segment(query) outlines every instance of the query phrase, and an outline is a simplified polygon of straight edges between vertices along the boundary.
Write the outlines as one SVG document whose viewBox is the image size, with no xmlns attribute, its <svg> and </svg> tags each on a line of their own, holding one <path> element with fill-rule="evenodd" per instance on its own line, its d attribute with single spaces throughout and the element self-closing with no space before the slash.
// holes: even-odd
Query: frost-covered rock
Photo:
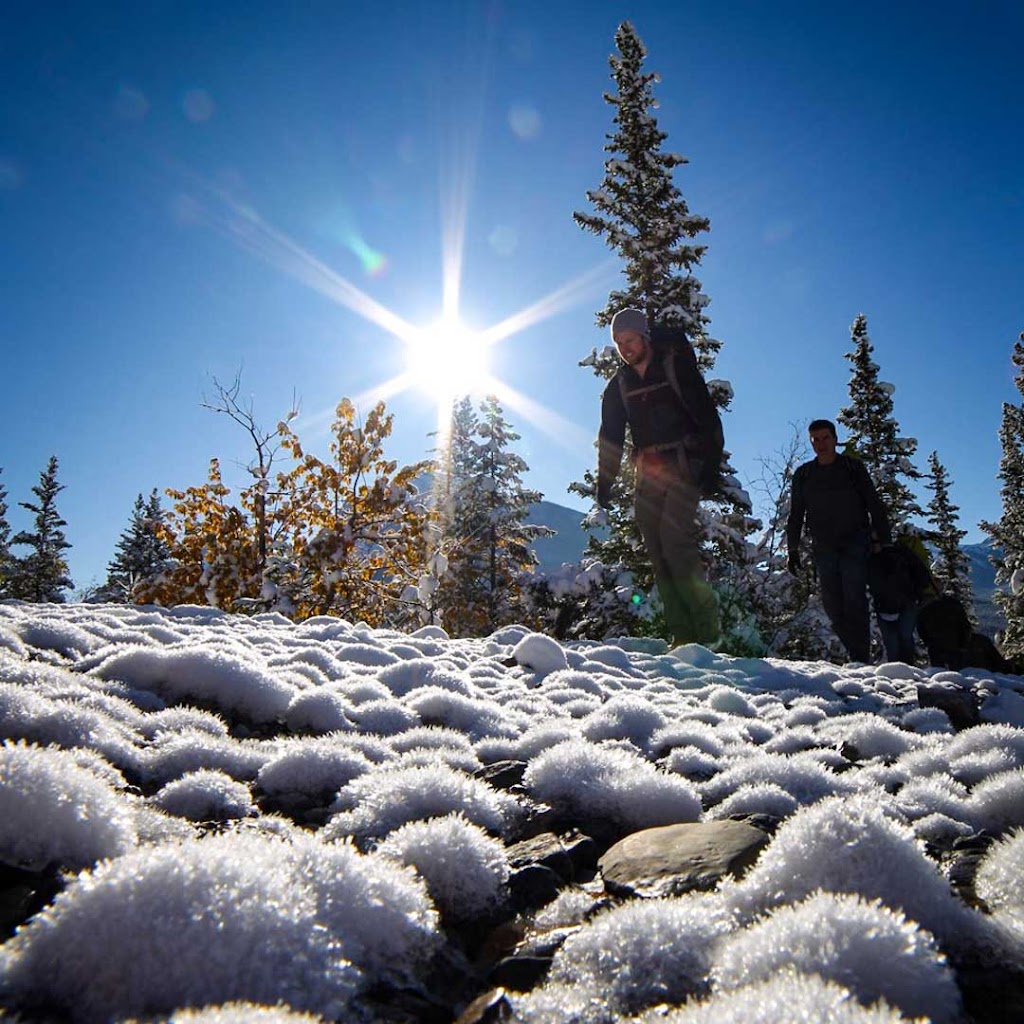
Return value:
<svg viewBox="0 0 1024 1024">
<path fill-rule="evenodd" d="M 437 943 L 436 918 L 421 884 L 407 870 L 358 854 L 354 849 L 306 840 L 292 844 L 253 834 L 239 834 L 137 850 L 79 876 L 43 914 L 33 919 L 4 947 L 0 962 L 0 986 L 19 1000 L 34 1000 L 73 1012 L 74 1021 L 95 1024 L 124 1016 L 173 1012 L 176 1008 L 242 1001 L 273 1005 L 279 1003 L 334 1019 L 345 1015 L 364 986 L 389 978 L 410 979 Z"/>
<path fill-rule="evenodd" d="M 550 983 L 571 985 L 585 992 L 603 993 L 611 1011 L 626 1016 L 661 1002 L 675 1003 L 706 993 L 711 951 L 715 942 L 730 929 L 730 921 L 721 903 L 712 896 L 688 896 L 672 899 L 634 901 L 599 915 L 567 939 L 555 955 L 549 975 Z"/>
<path fill-rule="evenodd" d="M 152 802 L 164 812 L 198 822 L 207 821 L 224 821 L 246 817 L 257 812 L 248 786 L 219 771 L 202 769 L 187 774 L 165 786 L 152 797 Z"/>
<path fill-rule="evenodd" d="M 38 870 L 49 865 L 78 869 L 89 866 L 101 859 L 125 853 L 135 845 L 137 838 L 134 814 L 129 800 L 96 772 L 78 764 L 74 752 L 6 742 L 0 749 L 0 863 Z"/>
<path fill-rule="evenodd" d="M 549 749 L 530 761 L 523 780 L 532 798 L 551 805 L 569 817 L 579 817 L 589 821 L 606 819 L 624 830 L 630 830 L 697 820 L 701 811 L 700 801 L 692 785 L 682 778 L 661 771 L 639 757 L 621 750 L 596 746 L 581 740 L 568 740 Z"/>
<path fill-rule="evenodd" d="M 778 909 L 722 941 L 715 954 L 712 974 L 721 989 L 732 989 L 768 980 L 786 969 L 819 976 L 846 987 L 867 1006 L 881 998 L 908 1015 L 929 1017 L 934 1024 L 951 1024 L 961 1018 L 960 996 L 952 973 L 931 936 L 916 925 L 877 902 L 866 902 L 857 896 L 820 893 L 802 903 Z"/>
<path fill-rule="evenodd" d="M 461 816 L 452 814 L 443 818 L 409 823 L 394 830 L 376 850 L 380 855 L 395 859 L 414 868 L 425 881 L 432 900 L 447 920 L 458 922 L 473 919 L 493 911 L 501 901 L 510 872 L 508 859 L 504 845 Z"/>
</svg>

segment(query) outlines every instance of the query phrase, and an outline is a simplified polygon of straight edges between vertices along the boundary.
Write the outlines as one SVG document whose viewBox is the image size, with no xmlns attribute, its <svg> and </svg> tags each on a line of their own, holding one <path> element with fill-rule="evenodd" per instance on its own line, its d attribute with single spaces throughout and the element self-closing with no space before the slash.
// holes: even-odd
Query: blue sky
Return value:
<svg viewBox="0 0 1024 1024">
<path fill-rule="evenodd" d="M 731 381 L 736 395 L 725 425 L 734 465 L 755 497 L 762 469 L 813 416 L 833 417 L 847 398 L 849 325 L 863 311 L 904 434 L 918 438 L 918 469 L 934 448 L 950 471 L 968 540 L 981 540 L 977 520 L 997 517 L 1000 402 L 1017 398 L 1008 355 L 1024 324 L 1024 87 L 1019 71 L 1024 9 L 1017 3 L 778 4 L 744 3 L 216 4 L 7 5 L 0 41 L 0 338 L 4 350 L 6 430 L 0 452 L 12 528 L 29 526 L 24 502 L 51 453 L 58 456 L 72 573 L 79 586 L 101 578 L 138 492 L 202 483 L 210 456 L 220 456 L 228 484 L 242 485 L 250 452 L 242 429 L 201 407 L 202 395 L 239 372 L 260 421 L 273 426 L 298 394 L 303 412 L 294 425 L 307 448 L 326 453 L 329 416 L 341 397 L 362 395 L 404 369 L 406 344 L 344 302 L 358 291 L 411 325 L 429 324 L 442 312 L 444 254 L 462 233 L 459 315 L 481 329 L 560 292 L 551 314 L 493 347 L 492 372 L 527 401 L 507 407 L 534 485 L 554 502 L 580 506 L 564 488 L 593 463 L 600 382 L 577 362 L 606 337 L 592 322 L 618 277 L 608 249 L 571 220 L 600 181 L 612 110 L 602 99 L 617 23 L 630 17 L 648 48 L 647 68 L 661 73 L 658 118 L 669 148 L 690 158 L 675 179 L 693 211 L 712 220 L 700 277 L 709 298 L 712 334 L 724 343 L 714 375 Z M 394 396 L 393 457 L 407 463 L 425 456 L 437 421 L 435 396 L 414 389 Z"/>
</svg>

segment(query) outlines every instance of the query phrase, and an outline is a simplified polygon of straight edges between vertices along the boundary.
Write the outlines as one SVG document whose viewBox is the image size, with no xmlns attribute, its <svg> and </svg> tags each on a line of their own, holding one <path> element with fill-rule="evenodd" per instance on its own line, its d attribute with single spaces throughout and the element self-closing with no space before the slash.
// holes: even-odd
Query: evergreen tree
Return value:
<svg viewBox="0 0 1024 1024">
<path fill-rule="evenodd" d="M 1003 654 L 1014 661 L 1024 658 L 1024 404 L 1004 403 L 999 434 L 1002 452 L 998 477 L 1001 481 L 1002 514 L 998 522 L 982 522 L 981 527 L 992 538 L 998 553 L 991 558 L 997 570 L 996 581 L 1003 586 L 993 598 L 1006 617 L 1007 626 L 1002 639 Z M 1014 344 L 1011 360 L 1017 371 L 1013 381 L 1018 391 L 1024 399 L 1024 332 Z"/>
<path fill-rule="evenodd" d="M 595 213 L 574 212 L 574 219 L 584 229 L 602 237 L 623 258 L 626 287 L 613 291 L 595 321 L 607 327 L 617 310 L 628 306 L 644 310 L 650 323 L 684 329 L 705 375 L 711 370 L 722 343 L 707 335 L 708 319 L 704 312 L 708 300 L 693 272 L 707 247 L 693 240 L 710 229 L 708 219 L 692 213 L 673 179 L 673 171 L 688 160 L 661 148 L 667 137 L 652 112 L 656 106 L 653 87 L 659 76 L 642 68 L 647 51 L 630 22 L 620 24 L 615 39 L 618 52 L 610 57 L 611 77 L 617 88 L 603 97 L 614 109 L 615 130 L 607 136 L 605 174 L 600 187 L 586 193 Z M 714 515 L 704 515 L 713 577 L 742 574 L 748 554 L 745 538 L 761 524 L 749 518 L 750 500 L 736 480 L 726 458 L 722 471 L 725 487 Z M 633 480 L 625 470 L 614 494 L 607 539 L 591 534 L 587 553 L 613 570 L 625 568 L 641 590 L 651 589 L 651 569 L 632 514 Z M 579 365 L 589 365 L 600 377 L 611 378 L 620 363 L 613 349 L 608 345 L 599 355 L 595 350 Z M 733 396 L 729 382 L 709 380 L 709 387 L 717 405 L 724 410 Z M 573 492 L 592 499 L 596 492 L 596 473 L 586 473 L 583 482 L 570 485 Z M 628 621 L 630 603 L 622 609 Z M 632 623 L 643 631 L 639 618 Z"/>
<path fill-rule="evenodd" d="M 10 551 L 10 528 L 7 518 L 8 507 L 6 502 L 7 496 L 6 488 L 0 482 L 0 599 L 10 596 L 10 586 L 14 566 L 13 557 Z"/>
<path fill-rule="evenodd" d="M 21 531 L 12 538 L 11 545 L 30 547 L 29 554 L 14 561 L 10 593 L 15 598 L 38 603 L 63 603 L 66 599 L 65 591 L 73 587 L 64 553 L 71 547 L 62 529 L 68 525 L 59 515 L 56 505 L 56 497 L 65 486 L 57 482 L 58 460 L 52 455 L 46 468 L 40 475 L 39 484 L 31 489 L 38 499 L 37 503 L 23 502 L 18 504 L 35 515 L 34 531 Z"/>
<path fill-rule="evenodd" d="M 925 515 L 906 481 L 921 479 L 921 474 L 910 461 L 918 448 L 916 439 L 901 437 L 898 424 L 894 416 L 893 385 L 879 379 L 879 367 L 872 357 L 874 350 L 868 334 L 866 316 L 859 314 L 851 327 L 853 350 L 845 355 L 853 367 L 848 387 L 851 402 L 838 414 L 838 419 L 850 432 L 850 442 L 855 448 L 854 454 L 863 460 L 889 515 L 894 534 L 909 529 L 911 517 Z"/>
<path fill-rule="evenodd" d="M 531 544 L 538 538 L 552 534 L 548 528 L 525 523 L 530 507 L 541 499 L 540 493 L 523 487 L 522 475 L 528 468 L 524 460 L 508 447 L 520 438 L 506 421 L 498 399 L 490 395 L 481 402 L 478 415 L 466 397 L 453 410 L 452 427 L 444 456 L 442 530 L 448 569 L 438 588 L 444 627 L 454 635 L 486 635 L 503 624 L 525 616 L 528 607 L 523 595 L 528 573 L 538 564 Z"/>
<path fill-rule="evenodd" d="M 166 517 L 157 490 L 153 489 L 146 500 L 140 492 L 134 504 L 129 524 L 118 541 L 115 556 L 108 564 L 108 577 L 96 596 L 98 600 L 114 603 L 132 603 L 136 598 L 136 591 L 142 584 L 156 580 L 170 567 L 171 549 L 160 529 Z"/>
<path fill-rule="evenodd" d="M 936 555 L 932 568 L 934 578 L 944 592 L 953 594 L 963 605 L 973 619 L 973 598 L 969 570 L 969 559 L 961 546 L 967 532 L 959 528 L 958 506 L 952 504 L 949 494 L 950 483 L 947 471 L 934 450 L 929 457 L 929 470 L 926 487 L 934 493 L 927 506 L 927 520 L 934 528 L 933 539 Z"/>
</svg>

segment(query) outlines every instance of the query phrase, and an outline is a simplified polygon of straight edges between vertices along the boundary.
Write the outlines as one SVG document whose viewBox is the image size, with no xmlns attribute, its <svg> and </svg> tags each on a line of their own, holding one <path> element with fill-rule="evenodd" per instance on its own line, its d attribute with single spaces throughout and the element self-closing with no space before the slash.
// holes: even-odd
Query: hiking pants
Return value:
<svg viewBox="0 0 1024 1024">
<path fill-rule="evenodd" d="M 680 448 L 667 453 L 646 454 L 642 452 L 638 455 L 634 511 L 637 524 L 645 544 L 674 643 L 713 643 L 719 636 L 717 597 L 705 580 L 699 550 L 701 535 L 697 514 L 700 490 L 691 480 L 684 450 Z"/>
<path fill-rule="evenodd" d="M 867 568 L 871 542 L 866 530 L 845 538 L 832 548 L 814 550 L 814 558 L 821 590 L 822 603 L 837 636 L 844 647 L 851 661 L 870 663 L 870 622 L 867 589 Z"/>
<path fill-rule="evenodd" d="M 884 618 L 878 614 L 877 619 L 885 650 L 887 660 L 891 662 L 904 662 L 913 666 L 916 659 L 916 646 L 914 633 L 919 606 L 915 603 L 900 611 L 895 618 Z"/>
</svg>

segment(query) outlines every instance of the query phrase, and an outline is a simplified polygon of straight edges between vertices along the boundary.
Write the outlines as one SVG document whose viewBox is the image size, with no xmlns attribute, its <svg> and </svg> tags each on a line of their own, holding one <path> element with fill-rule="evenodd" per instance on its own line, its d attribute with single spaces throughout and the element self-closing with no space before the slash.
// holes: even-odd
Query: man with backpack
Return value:
<svg viewBox="0 0 1024 1024">
<path fill-rule="evenodd" d="M 655 347 L 645 314 L 640 309 L 620 309 L 611 322 L 611 333 L 622 363 L 602 396 L 597 493 L 598 504 L 605 509 L 611 504 L 611 490 L 620 470 L 627 425 L 630 431 L 636 478 L 634 516 L 646 548 L 674 644 L 696 642 L 711 646 L 719 640 L 718 600 L 705 580 L 700 553 L 701 532 L 697 517 L 699 499 L 719 490 L 724 441 L 720 418 L 698 366 L 695 354 L 681 329 L 654 329 Z"/>
<path fill-rule="evenodd" d="M 834 424 L 830 420 L 818 419 L 811 422 L 808 429 L 815 458 L 797 467 L 792 480 L 790 512 L 787 525 L 787 546 L 790 572 L 797 576 L 801 568 L 799 545 L 805 521 L 812 543 L 813 557 L 821 590 L 822 603 L 836 634 L 852 661 L 866 663 L 870 662 L 870 623 L 867 591 L 869 558 L 873 534 L 882 546 L 891 542 L 888 516 L 862 460 L 836 452 L 837 438 Z"/>
</svg>

